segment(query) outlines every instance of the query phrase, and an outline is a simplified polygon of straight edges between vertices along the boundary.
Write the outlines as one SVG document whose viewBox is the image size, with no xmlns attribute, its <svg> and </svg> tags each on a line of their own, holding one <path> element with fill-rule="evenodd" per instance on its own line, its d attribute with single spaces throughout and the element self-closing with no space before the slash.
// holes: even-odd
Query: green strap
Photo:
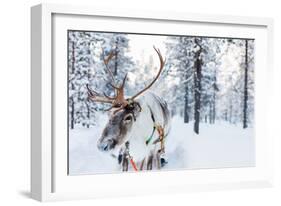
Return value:
<svg viewBox="0 0 281 206">
<path fill-rule="evenodd" d="M 154 125 L 152 133 L 148 139 L 146 141 L 146 145 L 148 145 L 152 139 L 153 136 L 156 128 Z"/>
</svg>

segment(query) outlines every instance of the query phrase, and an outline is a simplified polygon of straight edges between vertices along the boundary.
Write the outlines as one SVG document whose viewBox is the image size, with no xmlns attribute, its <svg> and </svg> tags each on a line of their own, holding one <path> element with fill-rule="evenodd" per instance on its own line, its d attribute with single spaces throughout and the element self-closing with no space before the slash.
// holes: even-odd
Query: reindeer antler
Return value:
<svg viewBox="0 0 281 206">
<path fill-rule="evenodd" d="M 110 69 L 109 70 L 108 64 L 113 57 L 114 57 L 116 53 L 112 51 L 111 51 L 106 59 L 104 56 L 105 56 L 105 52 L 103 51 L 103 61 L 105 65 L 106 70 L 107 74 L 108 72 L 110 76 L 113 83 L 115 83 L 115 80 L 113 74 Z"/>
<path fill-rule="evenodd" d="M 160 67 L 158 72 L 156 76 L 152 82 L 142 90 L 136 94 L 132 97 L 129 99 L 133 100 L 138 96 L 140 95 L 151 87 L 156 81 L 159 77 L 163 69 L 165 64 L 165 60 L 163 60 L 163 58 L 159 49 L 156 49 L 155 46 L 153 47 L 156 52 L 158 55 L 160 62 Z"/>
<path fill-rule="evenodd" d="M 114 77 L 108 66 L 109 61 L 113 58 L 114 54 L 113 52 L 110 53 L 108 57 L 103 59 L 106 67 L 107 72 L 109 73 L 113 82 L 113 83 L 110 82 L 111 87 L 114 88 L 115 92 L 115 96 L 111 97 L 105 94 L 105 93 L 102 95 L 95 91 L 89 88 L 89 85 L 86 85 L 88 92 L 89 99 L 93 100 L 92 101 L 111 104 L 113 105 L 108 109 L 106 110 L 109 110 L 115 107 L 115 108 L 119 107 L 118 108 L 115 112 L 119 111 L 124 108 L 137 97 L 143 93 L 151 87 L 156 81 L 159 77 L 164 67 L 165 63 L 165 61 L 162 56 L 160 50 L 153 47 L 156 52 L 158 55 L 160 62 L 160 67 L 158 72 L 156 76 L 151 83 L 142 90 L 130 98 L 129 99 L 125 99 L 124 88 L 127 77 L 127 73 L 125 76 L 120 87 L 116 86 Z"/>
<path fill-rule="evenodd" d="M 124 92 L 124 88 L 127 76 L 127 73 L 125 76 L 120 87 L 115 85 L 115 80 L 111 71 L 108 66 L 108 64 L 115 54 L 111 51 L 107 58 L 103 58 L 103 59 L 106 69 L 110 76 L 112 80 L 113 81 L 108 84 L 115 89 L 115 96 L 113 97 L 107 96 L 104 92 L 103 95 L 102 95 L 95 91 L 90 88 L 88 84 L 86 85 L 88 92 L 88 96 L 92 101 L 104 103 L 112 104 L 112 108 L 111 106 L 108 110 L 112 109 L 114 107 L 120 107 L 125 108 L 123 107 L 127 106 L 128 102 L 125 98 Z"/>
</svg>

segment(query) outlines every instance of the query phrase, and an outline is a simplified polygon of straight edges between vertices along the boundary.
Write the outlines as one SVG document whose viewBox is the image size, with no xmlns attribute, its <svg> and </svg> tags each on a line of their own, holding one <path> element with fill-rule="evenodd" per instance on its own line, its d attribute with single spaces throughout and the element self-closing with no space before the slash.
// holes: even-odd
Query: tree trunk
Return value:
<svg viewBox="0 0 281 206">
<path fill-rule="evenodd" d="M 71 125 L 71 129 L 74 129 L 74 101 L 73 97 L 70 98 L 71 102 L 70 100 L 71 104 L 71 114 L 70 112 L 71 116 L 71 120 L 70 118 Z"/>
<path fill-rule="evenodd" d="M 209 124 L 212 124 L 213 122 L 213 110 L 212 112 L 213 108 L 212 105 L 214 104 L 210 103 L 209 104 Z"/>
<path fill-rule="evenodd" d="M 185 91 L 185 97 L 184 112 L 184 123 L 189 123 L 189 96 L 188 98 L 189 94 L 189 89 L 187 84 L 186 82 Z"/>
<path fill-rule="evenodd" d="M 232 100 L 230 103 L 229 114 L 229 118 L 228 118 L 230 123 L 234 122 L 232 121 L 233 117 L 232 118 L 233 114 L 233 109 Z"/>
<path fill-rule="evenodd" d="M 216 114 L 216 92 L 218 91 L 217 82 L 216 74 L 216 70 L 215 69 L 214 79 L 213 92 L 213 96 L 212 111 L 212 124 L 215 124 Z"/>
<path fill-rule="evenodd" d="M 245 67 L 244 84 L 244 97 L 243 114 L 243 128 L 247 128 L 248 127 L 247 122 L 248 124 L 247 119 L 247 110 L 248 104 L 247 106 L 248 100 L 248 40 L 245 40 Z"/>
<path fill-rule="evenodd" d="M 194 93 L 195 97 L 194 116 L 194 121 L 195 119 L 194 126 L 194 132 L 197 134 L 199 134 L 199 130 L 200 114 L 201 96 L 201 80 L 202 76 L 201 72 L 202 66 L 202 60 L 200 59 L 201 49 L 200 47 L 199 51 L 196 52 L 195 59 L 196 57 L 195 63 L 194 82 L 194 87 L 195 91 Z"/>
<path fill-rule="evenodd" d="M 91 127 L 90 126 L 90 108 L 88 104 L 89 103 L 86 103 L 87 109 L 87 117 L 88 119 L 87 124 L 87 128 Z"/>
<path fill-rule="evenodd" d="M 215 124 L 216 116 L 216 96 L 214 91 L 214 98 L 213 96 L 214 100 L 214 101 L 212 105 L 212 124 Z"/>
<path fill-rule="evenodd" d="M 75 125 L 74 117 L 75 113 L 74 109 L 75 111 L 75 106 L 74 99 L 73 97 L 69 98 L 71 99 L 71 111 L 70 115 L 71 125 L 71 129 L 74 129 L 74 123 Z M 72 63 L 71 68 L 72 66 L 71 71 L 73 75 L 75 72 L 75 46 L 73 41 L 72 43 Z M 74 90 L 75 88 L 74 84 L 72 82 L 71 84 L 71 89 Z"/>
</svg>

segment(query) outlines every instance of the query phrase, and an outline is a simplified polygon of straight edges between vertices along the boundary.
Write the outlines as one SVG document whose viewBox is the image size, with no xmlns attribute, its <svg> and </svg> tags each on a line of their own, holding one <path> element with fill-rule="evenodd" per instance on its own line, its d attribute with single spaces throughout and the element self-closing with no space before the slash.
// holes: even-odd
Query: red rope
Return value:
<svg viewBox="0 0 281 206">
<path fill-rule="evenodd" d="M 131 157 L 130 158 L 130 162 L 132 166 L 135 171 L 138 171 L 137 167 L 135 163 Z"/>
</svg>

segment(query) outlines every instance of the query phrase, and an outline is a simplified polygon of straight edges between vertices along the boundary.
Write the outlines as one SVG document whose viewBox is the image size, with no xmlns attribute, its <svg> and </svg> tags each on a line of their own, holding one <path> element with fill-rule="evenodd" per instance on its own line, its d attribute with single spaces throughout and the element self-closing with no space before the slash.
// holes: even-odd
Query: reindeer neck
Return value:
<svg viewBox="0 0 281 206">
<path fill-rule="evenodd" d="M 153 120 L 151 118 L 151 113 L 149 109 L 148 105 L 141 103 L 142 110 L 135 122 L 131 132 L 129 140 L 130 144 L 130 152 L 133 157 L 135 161 L 141 161 L 145 156 L 149 155 L 149 154 L 151 150 L 150 146 L 147 146 L 146 141 L 147 137 L 150 136 L 153 130 L 154 124 Z"/>
</svg>

